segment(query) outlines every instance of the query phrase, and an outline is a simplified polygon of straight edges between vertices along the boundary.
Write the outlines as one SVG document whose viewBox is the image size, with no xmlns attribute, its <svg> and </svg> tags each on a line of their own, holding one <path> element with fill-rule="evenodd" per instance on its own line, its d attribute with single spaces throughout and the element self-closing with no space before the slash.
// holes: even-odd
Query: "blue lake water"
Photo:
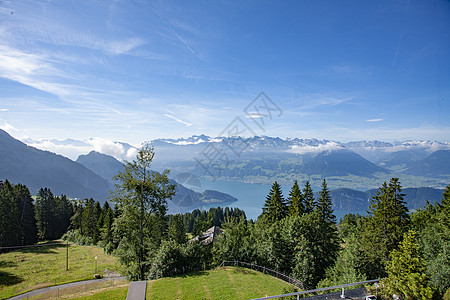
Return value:
<svg viewBox="0 0 450 300">
<path fill-rule="evenodd" d="M 262 208 L 264 204 L 266 197 L 271 189 L 271 185 L 251 183 L 215 180 L 217 181 L 200 180 L 201 185 L 201 189 L 206 190 L 206 189 L 219 191 L 231 195 L 239 200 L 227 206 L 236 207 L 245 211 L 247 218 L 255 220 L 262 212 Z M 338 220 L 348 213 L 354 213 L 365 214 L 365 211 L 348 211 L 336 210 L 334 213 Z M 291 186 L 281 186 L 283 194 L 287 199 Z M 315 192 L 319 189 L 313 187 Z"/>
</svg>

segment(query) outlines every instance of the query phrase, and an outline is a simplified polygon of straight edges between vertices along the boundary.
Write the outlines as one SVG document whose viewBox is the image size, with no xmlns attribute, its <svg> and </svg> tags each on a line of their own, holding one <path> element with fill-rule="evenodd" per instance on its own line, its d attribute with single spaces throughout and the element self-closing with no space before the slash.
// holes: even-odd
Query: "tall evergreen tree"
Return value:
<svg viewBox="0 0 450 300">
<path fill-rule="evenodd" d="M 331 196 L 325 179 L 323 179 L 321 192 L 320 190 L 319 194 L 319 198 L 317 200 L 317 206 L 316 208 L 321 214 L 324 222 L 331 223 L 336 223 L 336 218 L 334 214 L 333 213 Z"/>
<path fill-rule="evenodd" d="M 364 243 L 363 241 L 364 252 L 367 258 L 368 268 L 368 276 L 373 278 L 385 276 L 384 268 L 389 258 L 389 253 L 396 248 L 403 237 L 403 234 L 408 230 L 410 221 L 407 208 L 403 199 L 404 194 L 401 193 L 401 187 L 398 178 L 392 178 L 388 184 L 384 183 L 372 198 L 368 213 L 369 215 L 365 223 L 365 230 L 363 235 Z"/>
<path fill-rule="evenodd" d="M 168 233 L 169 239 L 173 240 L 178 243 L 182 244 L 186 242 L 186 236 L 183 221 L 181 215 L 177 214 L 172 217 L 172 222 L 169 227 Z"/>
<path fill-rule="evenodd" d="M 94 245 L 95 244 L 97 244 L 100 239 L 100 230 L 103 225 L 102 214 L 102 209 L 100 204 L 97 200 L 92 211 L 92 225 L 94 229 L 92 235 Z"/>
<path fill-rule="evenodd" d="M 288 207 L 289 216 L 299 216 L 305 213 L 304 200 L 304 198 L 297 181 L 295 181 L 293 186 L 290 191 L 288 199 L 289 206 Z"/>
<path fill-rule="evenodd" d="M 37 234 L 37 230 L 33 200 L 29 190 L 26 186 L 21 184 L 17 184 L 14 188 L 14 192 L 17 204 L 19 215 L 20 245 L 26 245 L 35 244 L 38 239 Z"/>
<path fill-rule="evenodd" d="M 41 188 L 38 193 L 36 200 L 35 211 L 36 218 L 38 231 L 38 236 L 40 240 L 50 239 L 54 238 L 52 224 L 54 216 L 53 212 L 55 205 L 54 197 L 50 189 L 46 188 Z"/>
<path fill-rule="evenodd" d="M 305 213 L 311 213 L 314 209 L 316 205 L 314 197 L 314 194 L 310 185 L 309 181 L 306 181 L 305 186 L 303 190 L 304 204 L 305 209 Z"/>
<path fill-rule="evenodd" d="M 66 232 L 69 227 L 71 222 L 71 218 L 74 214 L 72 205 L 69 200 L 64 194 L 60 196 L 55 198 L 56 207 L 54 209 L 54 217 L 52 222 L 54 230 L 53 230 L 55 238 L 59 238 Z"/>
<path fill-rule="evenodd" d="M 271 189 L 266 199 L 265 203 L 263 207 L 263 218 L 270 223 L 275 223 L 273 222 L 283 219 L 287 214 L 287 207 L 286 202 L 282 194 L 281 188 L 279 184 L 275 181 L 273 184 Z"/>
<path fill-rule="evenodd" d="M 96 223 L 93 212 L 95 204 L 95 203 L 94 199 L 90 198 L 90 199 L 86 201 L 85 206 L 82 213 L 81 220 L 81 232 L 84 236 L 92 238 L 94 233 Z"/>
<path fill-rule="evenodd" d="M 0 246 L 12 246 L 20 244 L 20 240 L 19 219 L 20 218 L 19 209 L 15 200 L 13 187 L 7 180 L 1 185 L 0 196 Z"/>
</svg>

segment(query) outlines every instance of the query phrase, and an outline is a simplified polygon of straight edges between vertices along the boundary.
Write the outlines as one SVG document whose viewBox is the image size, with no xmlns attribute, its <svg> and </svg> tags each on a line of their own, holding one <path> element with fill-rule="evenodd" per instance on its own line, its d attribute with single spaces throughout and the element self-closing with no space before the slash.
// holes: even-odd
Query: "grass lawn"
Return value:
<svg viewBox="0 0 450 300">
<path fill-rule="evenodd" d="M 237 267 L 221 267 L 223 268 L 203 272 L 199 272 L 179 277 L 162 278 L 157 280 L 149 281 L 147 285 L 147 299 L 248 299 L 268 296 L 292 292 L 296 291 L 293 286 L 281 280 L 265 274 L 249 269 Z"/>
<path fill-rule="evenodd" d="M 110 255 L 105 254 L 101 248 L 93 246 L 80 246 L 69 243 L 69 270 L 65 271 L 66 265 L 66 246 L 65 242 L 59 241 L 60 245 L 26 248 L 7 253 L 0 254 L 0 299 L 2 299 L 36 289 L 48 286 L 89 279 L 92 279 L 95 272 L 95 257 L 98 257 L 97 264 L 97 273 L 103 274 L 104 270 L 116 271 L 120 272 L 120 265 L 116 258 Z"/>
</svg>

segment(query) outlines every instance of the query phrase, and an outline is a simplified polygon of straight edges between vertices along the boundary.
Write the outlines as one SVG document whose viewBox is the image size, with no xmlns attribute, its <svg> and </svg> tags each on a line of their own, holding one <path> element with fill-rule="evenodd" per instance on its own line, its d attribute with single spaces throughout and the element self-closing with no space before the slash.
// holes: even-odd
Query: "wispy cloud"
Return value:
<svg viewBox="0 0 450 300">
<path fill-rule="evenodd" d="M 174 28 L 174 27 L 170 25 L 168 21 L 167 22 L 151 4 L 150 6 L 155 13 L 159 18 L 173 34 L 192 54 L 198 58 L 200 57 L 197 54 L 186 41 Z"/>
<path fill-rule="evenodd" d="M 266 117 L 267 116 L 260 113 L 255 113 L 257 112 L 253 113 L 246 114 L 246 117 L 252 119 L 257 119 Z"/>
<path fill-rule="evenodd" d="M 174 116 L 168 114 L 164 114 L 164 116 L 165 116 L 172 119 L 181 124 L 186 125 L 184 126 L 188 127 L 192 126 L 192 124 L 184 121 Z"/>
<path fill-rule="evenodd" d="M 1 108 L 0 111 L 0 112 L 4 112 L 9 110 L 5 108 Z"/>
<path fill-rule="evenodd" d="M 369 119 L 365 121 L 367 122 L 379 122 L 385 120 L 381 118 L 376 118 L 374 119 Z"/>
</svg>

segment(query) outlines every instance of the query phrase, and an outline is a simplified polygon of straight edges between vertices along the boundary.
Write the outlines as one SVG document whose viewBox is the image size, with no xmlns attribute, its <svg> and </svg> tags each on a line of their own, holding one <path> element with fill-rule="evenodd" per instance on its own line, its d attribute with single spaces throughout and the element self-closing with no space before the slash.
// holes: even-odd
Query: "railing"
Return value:
<svg viewBox="0 0 450 300">
<path fill-rule="evenodd" d="M 345 284 L 337 286 L 328 287 L 317 289 L 298 292 L 273 296 L 258 298 L 253 299 L 253 300 L 272 299 L 286 297 L 290 297 L 291 300 L 293 296 L 297 296 L 297 299 L 300 299 L 300 295 L 306 294 L 313 293 L 321 292 L 334 289 L 342 289 L 344 294 L 344 288 L 346 287 L 363 284 L 375 283 L 380 281 L 380 279 L 373 279 L 375 280 L 371 280 L 354 283 Z"/>
<path fill-rule="evenodd" d="M 250 263 L 238 261 L 223 261 L 219 267 L 221 267 L 228 264 L 228 265 L 239 266 L 248 267 L 252 269 L 255 269 L 261 272 L 270 274 L 271 275 L 289 283 L 301 289 L 305 288 L 304 284 L 300 281 L 294 278 L 274 270 L 261 266 Z"/>
</svg>

